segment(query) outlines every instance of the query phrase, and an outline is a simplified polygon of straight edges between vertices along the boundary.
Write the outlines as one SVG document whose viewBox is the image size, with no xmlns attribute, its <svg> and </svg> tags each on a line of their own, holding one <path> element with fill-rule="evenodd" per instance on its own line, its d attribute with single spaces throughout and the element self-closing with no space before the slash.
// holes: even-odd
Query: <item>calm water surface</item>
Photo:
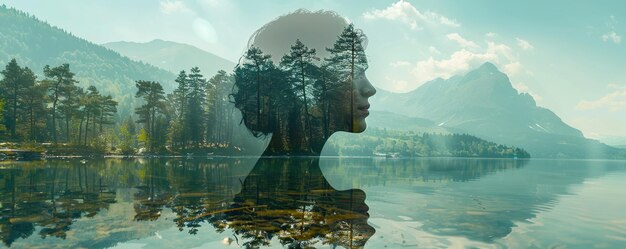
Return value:
<svg viewBox="0 0 626 249">
<path fill-rule="evenodd" d="M 0 248 L 260 248 L 362 248 L 623 248 L 626 242 L 626 161 L 447 159 L 324 158 L 318 160 L 311 158 L 215 158 L 210 159 L 149 159 L 55 160 L 32 162 L 0 162 Z"/>
</svg>

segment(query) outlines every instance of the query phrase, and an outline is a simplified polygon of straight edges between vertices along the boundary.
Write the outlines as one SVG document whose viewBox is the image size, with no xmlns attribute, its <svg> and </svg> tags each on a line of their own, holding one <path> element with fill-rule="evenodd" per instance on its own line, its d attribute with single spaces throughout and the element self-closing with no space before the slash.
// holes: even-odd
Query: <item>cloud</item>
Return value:
<svg viewBox="0 0 626 249">
<path fill-rule="evenodd" d="M 461 47 L 466 48 L 476 49 L 480 47 L 475 43 L 476 42 L 466 40 L 457 33 L 451 33 L 446 36 L 449 40 L 453 41 L 460 45 Z"/>
<path fill-rule="evenodd" d="M 470 51 L 464 48 L 454 52 L 447 58 L 438 60 L 431 56 L 428 58 L 412 64 L 410 73 L 413 78 L 410 84 L 398 84 L 393 88 L 396 90 L 408 91 L 428 81 L 438 78 L 448 78 L 456 75 L 465 73 L 477 67 L 486 62 L 491 62 L 499 66 L 502 71 L 510 75 L 519 73 L 523 71 L 523 66 L 516 56 L 514 56 L 512 48 L 506 45 L 493 42 L 487 42 L 487 47 L 478 51 Z M 396 89 L 401 86 L 406 89 Z"/>
<path fill-rule="evenodd" d="M 389 84 L 391 89 L 389 90 L 398 92 L 405 91 L 408 87 L 409 89 L 410 85 L 407 81 L 403 80 L 393 79 L 387 76 L 386 78 L 385 76 L 385 81 Z"/>
<path fill-rule="evenodd" d="M 494 38 L 497 34 L 493 32 L 489 32 L 484 35 L 489 38 Z"/>
<path fill-rule="evenodd" d="M 429 50 L 430 53 L 436 55 L 441 54 L 441 53 L 437 48 L 433 46 L 429 46 L 428 50 Z"/>
<path fill-rule="evenodd" d="M 363 17 L 367 20 L 371 20 L 384 19 L 402 22 L 408 25 L 413 30 L 421 30 L 420 24 L 429 23 L 441 24 L 446 26 L 455 27 L 459 27 L 460 25 L 457 21 L 438 14 L 431 11 L 427 11 L 423 13 L 416 9 L 411 3 L 401 0 L 382 10 L 376 9 L 372 11 L 364 12 Z"/>
<path fill-rule="evenodd" d="M 203 40 L 210 43 L 217 43 L 218 39 L 217 33 L 215 29 L 212 24 L 208 21 L 202 18 L 196 18 L 193 22 L 192 26 L 193 30 L 197 36 L 198 36 Z"/>
<path fill-rule="evenodd" d="M 526 84 L 522 83 L 512 83 L 512 86 L 520 93 L 527 93 L 532 96 L 535 101 L 538 102 L 542 101 L 543 99 L 541 96 L 530 90 L 528 86 Z"/>
<path fill-rule="evenodd" d="M 161 1 L 160 4 L 160 9 L 162 13 L 166 14 L 183 13 L 187 12 L 191 12 L 191 10 L 187 7 L 185 3 L 181 1 Z"/>
<path fill-rule="evenodd" d="M 608 86 L 616 90 L 596 100 L 583 100 L 577 104 L 576 109 L 581 110 L 607 109 L 610 111 L 614 112 L 622 110 L 626 110 L 626 87 L 615 87 L 616 85 L 612 84 L 614 87 Z"/>
<path fill-rule="evenodd" d="M 502 71 L 508 75 L 516 75 L 522 72 L 523 67 L 521 63 L 518 61 L 514 61 L 503 66 Z"/>
<path fill-rule="evenodd" d="M 604 42 L 611 41 L 616 44 L 620 44 L 621 42 L 621 36 L 616 33 L 617 32 L 611 31 L 601 36 L 601 38 Z"/>
<path fill-rule="evenodd" d="M 410 66 L 411 64 L 410 62 L 406 61 L 394 61 L 396 62 L 391 62 L 390 65 L 395 68 L 400 67 Z"/>
<path fill-rule="evenodd" d="M 527 41 L 519 38 L 516 38 L 517 42 L 517 45 L 522 49 L 526 51 L 533 50 L 534 48 L 534 46 Z"/>
</svg>

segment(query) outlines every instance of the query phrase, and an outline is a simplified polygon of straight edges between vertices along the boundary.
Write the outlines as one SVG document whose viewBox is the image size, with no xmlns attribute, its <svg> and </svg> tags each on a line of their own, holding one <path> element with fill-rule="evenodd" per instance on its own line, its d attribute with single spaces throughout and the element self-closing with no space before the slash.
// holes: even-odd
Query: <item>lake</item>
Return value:
<svg viewBox="0 0 626 249">
<path fill-rule="evenodd" d="M 59 159 L 29 162 L 0 162 L 0 248 L 263 248 L 516 248 L 621 248 L 626 242 L 626 162 L 594 160 L 543 160 L 424 158 L 280 158 L 213 158 L 127 159 Z"/>
</svg>

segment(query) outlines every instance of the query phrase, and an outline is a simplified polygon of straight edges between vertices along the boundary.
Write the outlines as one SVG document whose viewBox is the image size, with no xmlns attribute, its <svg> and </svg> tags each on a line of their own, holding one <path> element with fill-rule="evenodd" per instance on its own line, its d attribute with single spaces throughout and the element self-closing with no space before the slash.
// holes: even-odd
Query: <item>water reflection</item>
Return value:
<svg viewBox="0 0 626 249">
<path fill-rule="evenodd" d="M 524 238 L 515 229 L 557 206 L 561 197 L 572 194 L 571 189 L 591 178 L 596 178 L 615 171 L 626 172 L 626 166 L 608 162 L 446 159 L 377 160 L 368 158 L 334 159 L 323 158 L 320 166 L 316 157 L 297 158 L 221 158 L 197 160 L 177 159 L 128 160 L 60 161 L 45 161 L 29 163 L 0 164 L 0 238 L 5 246 L 13 248 L 53 247 L 60 248 L 75 247 L 104 248 L 138 240 L 150 247 L 165 245 L 154 236 L 166 238 L 167 246 L 187 248 L 227 238 L 221 246 L 306 248 L 328 245 L 349 248 L 373 248 L 427 245 L 434 247 L 449 247 L 451 238 L 463 238 L 479 246 L 509 243 L 514 238 Z M 576 221 L 589 213 L 567 213 L 566 209 L 560 216 L 572 226 L 586 227 L 596 223 Z M 595 209 L 590 211 L 601 220 L 622 217 L 614 213 L 603 214 Z M 620 231 L 606 231 L 601 224 L 591 230 L 619 237 Z M 544 225 L 535 224 L 524 228 L 540 231 Z M 548 242 L 552 238 L 536 238 Z M 555 223 L 552 228 L 563 229 Z"/>
<path fill-rule="evenodd" d="M 115 202 L 116 193 L 102 184 L 102 179 L 96 172 L 88 170 L 86 165 L 74 165 L 66 167 L 58 167 L 54 164 L 51 168 L 31 167 L 33 163 L 25 163 L 19 168 L 1 169 L 0 182 L 3 183 L 0 198 L 0 238 L 8 247 L 19 238 L 26 238 L 32 235 L 36 231 L 35 227 L 40 227 L 38 234 L 43 238 L 50 236 L 65 239 L 70 228 L 74 221 L 82 217 L 94 217 L 99 210 L 106 209 L 110 204 Z"/>
</svg>

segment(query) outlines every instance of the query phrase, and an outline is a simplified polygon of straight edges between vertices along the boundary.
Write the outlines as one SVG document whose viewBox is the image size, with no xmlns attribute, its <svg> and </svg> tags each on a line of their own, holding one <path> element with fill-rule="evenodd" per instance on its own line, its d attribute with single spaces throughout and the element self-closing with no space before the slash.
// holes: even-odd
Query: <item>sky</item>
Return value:
<svg viewBox="0 0 626 249">
<path fill-rule="evenodd" d="M 351 21 L 367 35 L 369 64 L 368 77 L 375 87 L 396 92 L 408 92 L 437 77 L 445 78 L 464 73 L 488 61 L 507 74 L 517 91 L 531 93 L 539 106 L 552 110 L 568 124 L 581 130 L 585 136 L 613 144 L 626 144 L 626 1 L 588 1 L 568 0 L 546 1 L 538 0 L 516 1 L 481 0 L 469 1 L 426 0 L 344 0 L 340 1 L 268 0 L 259 1 L 229 0 L 140 0 L 130 1 L 120 0 L 98 1 L 68 0 L 53 1 L 33 0 L 0 0 L 2 4 L 28 12 L 49 23 L 98 44 L 116 41 L 148 42 L 154 39 L 160 39 L 190 44 L 235 62 L 243 52 L 251 34 L 263 25 L 279 16 L 301 8 L 312 10 L 333 10 Z"/>
</svg>

